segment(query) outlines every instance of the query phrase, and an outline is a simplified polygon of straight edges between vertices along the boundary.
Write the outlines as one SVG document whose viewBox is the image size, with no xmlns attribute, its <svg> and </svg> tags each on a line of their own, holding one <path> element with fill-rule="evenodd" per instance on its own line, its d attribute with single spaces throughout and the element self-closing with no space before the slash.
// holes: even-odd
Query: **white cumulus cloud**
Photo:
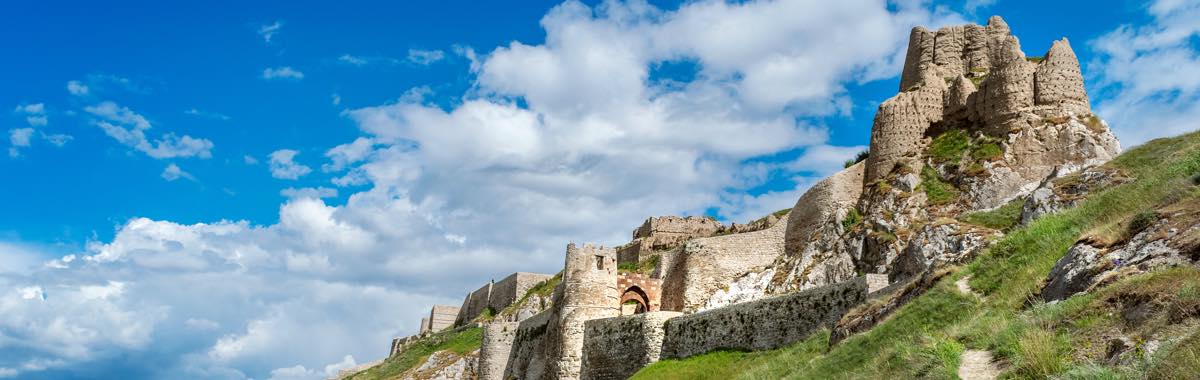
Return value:
<svg viewBox="0 0 1200 380">
<path fill-rule="evenodd" d="M 1089 66 L 1095 79 L 1091 93 L 1096 102 L 1095 111 L 1108 121 L 1124 147 L 1132 146 L 1154 138 L 1177 135 L 1197 128 L 1196 120 L 1200 120 L 1200 51 L 1196 42 L 1200 35 L 1200 1 L 1160 0 L 1151 3 L 1147 9 L 1153 22 L 1140 26 L 1124 25 L 1091 41 L 1090 46 L 1098 57 Z"/>
<path fill-rule="evenodd" d="M 311 172 L 311 168 L 293 161 L 300 152 L 290 149 L 281 149 L 271 153 L 269 157 L 269 166 L 271 174 L 274 178 L 295 180 Z"/>
<path fill-rule="evenodd" d="M 127 108 L 110 101 L 106 101 L 96 105 L 85 107 L 85 111 L 95 117 L 93 124 L 101 128 L 106 134 L 122 144 L 144 153 L 153 158 L 159 159 L 195 157 L 210 158 L 213 143 L 206 139 L 193 137 L 186 135 L 180 136 L 169 132 L 152 141 L 146 135 L 146 131 L 152 127 L 150 121 L 143 116 Z"/>
</svg>

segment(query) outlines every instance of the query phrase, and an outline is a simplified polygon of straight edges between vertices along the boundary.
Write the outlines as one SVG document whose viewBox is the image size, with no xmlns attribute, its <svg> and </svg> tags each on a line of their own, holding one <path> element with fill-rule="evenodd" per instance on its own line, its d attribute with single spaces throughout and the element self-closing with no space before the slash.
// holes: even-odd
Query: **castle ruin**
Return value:
<svg viewBox="0 0 1200 380">
<path fill-rule="evenodd" d="M 553 276 L 520 272 L 469 293 L 452 320 L 457 327 L 478 323 L 484 328 L 477 375 L 482 379 L 623 379 L 660 358 L 680 358 L 724 348 L 757 350 L 781 347 L 802 339 L 817 329 L 831 327 L 851 308 L 873 297 L 883 297 L 943 266 L 963 262 L 982 250 L 997 231 L 945 217 L 952 213 L 992 209 L 1031 193 L 1042 181 L 1105 162 L 1118 154 L 1119 144 L 1100 118 L 1092 114 L 1077 58 L 1066 39 L 1055 41 L 1044 57 L 1026 57 L 1006 21 L 994 15 L 985 25 L 948 26 L 935 31 L 917 26 L 911 32 L 898 93 L 880 105 L 872 126 L 869 157 L 813 185 L 790 209 L 749 224 L 726 226 L 708 217 L 653 217 L 634 230 L 631 242 L 617 248 L 568 244 L 561 281 L 542 306 L 501 318 L 489 318 Z M 934 157 L 929 148 L 946 135 L 962 139 L 966 149 Z M 446 317 L 432 312 L 428 324 L 445 327 Z M 948 195 L 930 192 L 932 185 L 949 187 Z M 394 340 L 393 354 L 410 341 Z"/>
</svg>

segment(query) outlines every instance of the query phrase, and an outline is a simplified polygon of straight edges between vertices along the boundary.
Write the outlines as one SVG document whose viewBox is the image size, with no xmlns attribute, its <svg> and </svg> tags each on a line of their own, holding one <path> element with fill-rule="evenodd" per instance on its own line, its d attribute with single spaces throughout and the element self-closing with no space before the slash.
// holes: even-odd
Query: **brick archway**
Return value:
<svg viewBox="0 0 1200 380">
<path fill-rule="evenodd" d="M 638 314 L 650 311 L 650 299 L 646 292 L 639 287 L 635 285 L 624 290 L 620 298 L 621 310 L 621 315 Z"/>
</svg>

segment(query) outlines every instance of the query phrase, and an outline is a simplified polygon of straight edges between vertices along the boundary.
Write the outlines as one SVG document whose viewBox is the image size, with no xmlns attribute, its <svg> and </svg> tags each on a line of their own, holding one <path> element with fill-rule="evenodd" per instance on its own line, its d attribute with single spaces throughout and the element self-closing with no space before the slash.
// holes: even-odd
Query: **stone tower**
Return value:
<svg viewBox="0 0 1200 380">
<path fill-rule="evenodd" d="M 568 246 L 562 284 L 561 299 L 555 303 L 562 306 L 558 318 L 561 330 L 560 355 L 552 372 L 556 374 L 558 379 L 578 379 L 580 374 L 584 333 L 584 322 L 594 319 L 619 316 L 619 291 L 617 285 L 617 270 L 616 253 L 614 249 L 591 245 L 579 247 L 572 243 Z"/>
<path fill-rule="evenodd" d="M 1027 58 L 1007 23 L 998 16 L 992 16 L 986 26 L 974 25 L 947 26 L 934 32 L 919 26 L 912 29 L 898 94 L 881 104 L 873 122 L 869 156 L 864 180 L 866 187 L 885 176 L 900 162 L 920 157 L 931 128 L 963 128 L 998 137 L 1035 125 L 1040 119 L 1059 116 L 1082 117 L 1090 115 L 1091 111 L 1077 58 L 1066 39 L 1056 41 L 1043 59 Z"/>
</svg>

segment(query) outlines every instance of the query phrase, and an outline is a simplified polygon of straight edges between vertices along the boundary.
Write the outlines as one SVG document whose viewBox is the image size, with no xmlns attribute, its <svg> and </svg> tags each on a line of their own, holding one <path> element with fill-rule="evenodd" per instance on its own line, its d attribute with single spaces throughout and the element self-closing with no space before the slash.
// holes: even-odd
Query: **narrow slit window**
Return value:
<svg viewBox="0 0 1200 380">
<path fill-rule="evenodd" d="M 596 264 L 596 269 L 599 270 L 604 270 L 604 256 L 598 255 L 595 256 Z"/>
</svg>

